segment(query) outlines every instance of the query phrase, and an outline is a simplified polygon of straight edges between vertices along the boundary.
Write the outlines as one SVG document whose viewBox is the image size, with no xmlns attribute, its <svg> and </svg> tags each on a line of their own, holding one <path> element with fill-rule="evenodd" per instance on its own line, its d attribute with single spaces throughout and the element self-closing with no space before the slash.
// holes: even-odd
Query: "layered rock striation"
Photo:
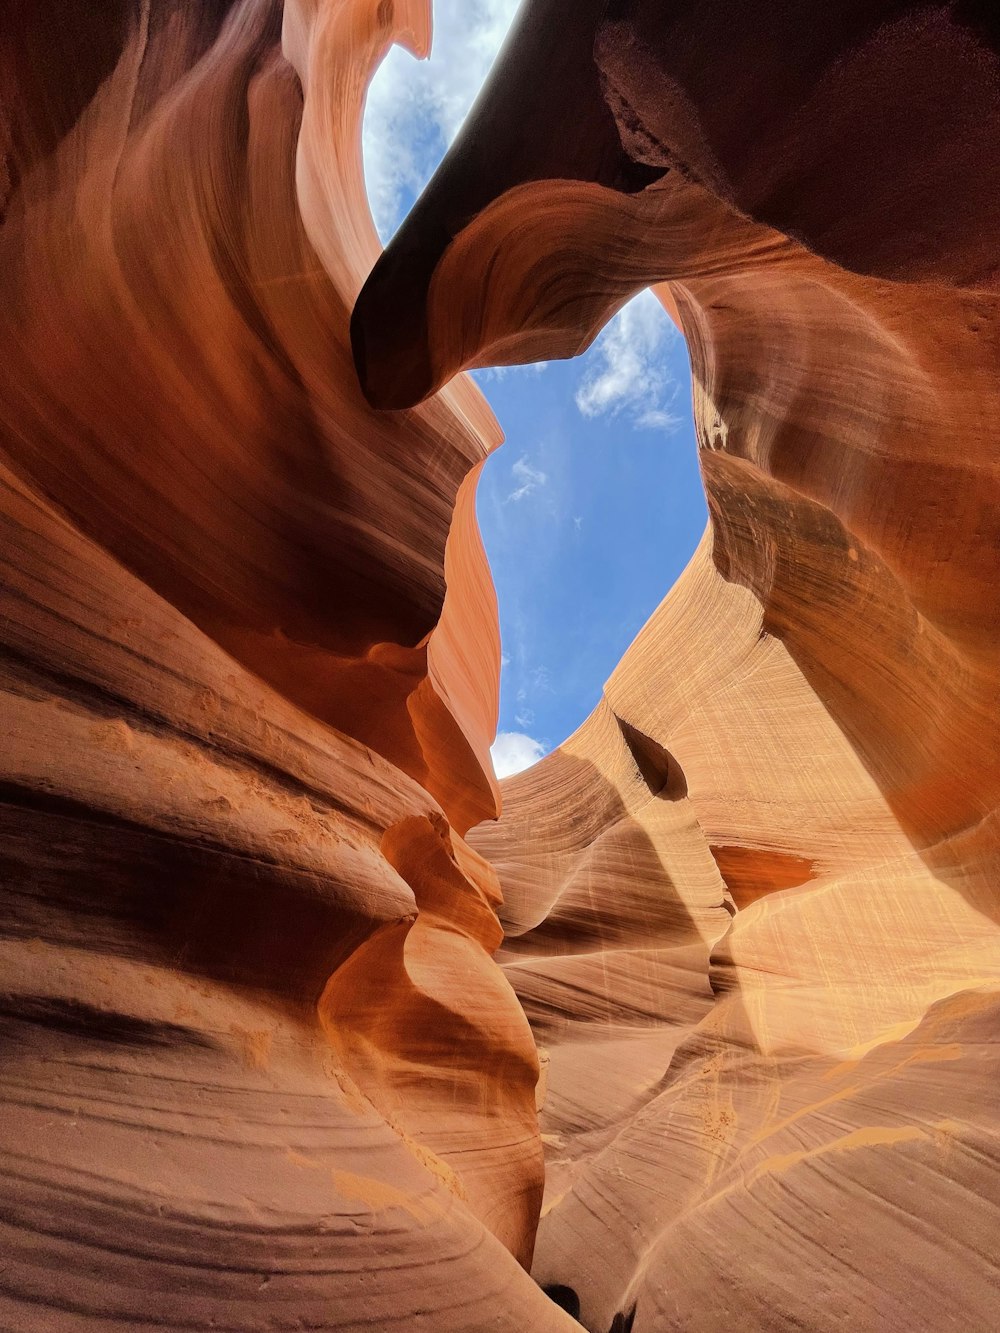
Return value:
<svg viewBox="0 0 1000 1333">
<path fill-rule="evenodd" d="M 593 717 L 548 760 L 505 785 L 501 822 L 474 830 L 471 843 L 497 868 L 505 900 L 503 965 L 527 1012 L 546 1061 L 542 1127 L 550 1163 L 533 1273 L 593 1330 L 989 1328 L 997 1321 L 998 1122 L 990 1082 L 997 1069 L 1000 957 L 997 892 L 1000 479 L 992 423 L 998 396 L 998 28 L 991 11 L 973 5 L 862 3 L 820 14 L 791 6 L 626 3 L 575 6 L 572 35 L 558 3 L 530 5 L 466 128 L 367 284 L 354 314 L 354 345 L 368 396 L 393 408 L 425 396 L 461 367 L 574 353 L 634 290 L 654 283 L 687 337 L 710 526 L 692 563 L 626 654 Z"/>
<path fill-rule="evenodd" d="M 747 0 L 530 0 L 460 138 L 381 260 L 360 177 L 359 123 L 368 76 L 392 40 L 426 52 L 431 18 L 425 0 L 118 0 L 13 7 L 0 44 L 0 724 L 0 1041 L 0 1328 L 568 1330 L 621 1330 L 988 1329 L 997 1323 L 998 1126 L 994 1092 L 1000 1000 L 997 554 L 1000 492 L 996 455 L 999 37 L 992 7 L 967 0 L 861 0 L 828 10 Z M 501 433 L 463 367 L 575 354 L 632 293 L 652 283 L 687 336 L 710 525 L 697 554 L 613 674 L 593 718 L 534 770 L 498 790 L 487 758 L 497 712 L 497 611 L 473 511 L 478 470 Z"/>
<path fill-rule="evenodd" d="M 476 471 L 501 434 L 477 389 L 461 380 L 426 406 L 390 416 L 372 410 L 359 389 L 348 344 L 350 307 L 379 251 L 360 176 L 359 122 L 368 75 L 393 39 L 424 51 L 431 35 L 426 4 L 159 1 L 92 6 L 14 5 L 0 42 L 2 184 L 0 354 L 0 699 L 3 848 L 0 896 L 0 1327 L 11 1329 L 509 1328 L 573 1326 L 527 1276 L 543 1181 L 534 1099 L 538 1056 L 517 998 L 490 956 L 500 941 L 497 875 L 462 839 L 468 828 L 499 809 L 488 750 L 495 728 L 499 652 L 494 595 L 473 514 Z"/>
</svg>

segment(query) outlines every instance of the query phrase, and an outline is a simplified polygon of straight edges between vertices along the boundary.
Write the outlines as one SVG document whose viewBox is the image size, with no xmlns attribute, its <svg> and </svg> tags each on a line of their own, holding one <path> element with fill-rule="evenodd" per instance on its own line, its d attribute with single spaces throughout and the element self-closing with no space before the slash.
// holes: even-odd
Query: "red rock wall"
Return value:
<svg viewBox="0 0 1000 1333">
<path fill-rule="evenodd" d="M 558 1330 L 576 1326 L 527 1276 L 543 1182 L 535 1095 L 549 1167 L 532 1273 L 594 1330 L 988 1329 L 997 1323 L 998 772 L 997 175 L 998 32 L 992 7 L 967 0 L 862 0 L 822 12 L 791 4 L 532 0 L 474 117 L 351 310 L 378 252 L 359 173 L 359 115 L 369 72 L 394 37 L 423 52 L 431 36 L 426 4 L 356 0 L 14 5 L 0 41 L 0 560 L 2 911 L 0 915 L 0 1328 Z M 461 367 L 578 352 L 629 294 L 653 282 L 688 337 L 710 524 L 700 550 L 615 672 L 596 713 L 555 755 L 506 786 L 502 820 L 486 751 L 496 722 L 497 614 L 473 515 L 476 472 L 500 432 Z"/>
<path fill-rule="evenodd" d="M 998 1124 L 993 1093 L 1000 1008 L 998 694 L 1000 479 L 992 423 L 998 400 L 998 26 L 992 10 L 974 5 L 862 3 L 819 11 L 797 5 L 620 3 L 577 7 L 572 40 L 562 7 L 542 0 L 530 7 L 471 123 L 369 281 L 354 314 L 354 344 L 368 395 L 395 407 L 424 395 L 462 366 L 574 353 L 633 290 L 657 282 L 687 336 L 710 527 L 690 566 L 625 655 L 592 719 L 540 766 L 504 785 L 504 816 L 470 838 L 499 873 L 507 934 L 502 960 L 542 1046 L 547 1186 L 533 1272 L 597 1331 L 992 1328 L 997 1321 Z M 615 153 L 601 105 L 620 133 Z"/>
<path fill-rule="evenodd" d="M 543 1178 L 534 1097 L 538 1060 L 525 1017 L 491 954 L 499 941 L 497 877 L 461 836 L 498 807 L 488 749 L 495 726 L 499 652 L 495 600 L 474 518 L 474 475 L 501 433 L 472 383 L 461 380 L 426 406 L 388 416 L 361 397 L 349 350 L 348 313 L 378 250 L 360 179 L 359 119 L 367 77 L 393 38 L 427 47 L 427 6 L 340 0 L 319 4 L 153 2 L 94 6 L 14 5 L 0 40 L 0 284 L 0 601 L 0 818 L 3 828 L 0 946 L 0 1327 L 11 1330 L 344 1328 L 554 1329 L 571 1325 L 527 1277 Z"/>
</svg>

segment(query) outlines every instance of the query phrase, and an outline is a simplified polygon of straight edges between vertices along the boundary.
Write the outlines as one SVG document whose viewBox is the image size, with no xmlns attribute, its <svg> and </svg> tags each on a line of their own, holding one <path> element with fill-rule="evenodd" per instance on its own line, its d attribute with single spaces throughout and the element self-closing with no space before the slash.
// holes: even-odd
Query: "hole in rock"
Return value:
<svg viewBox="0 0 1000 1333">
<path fill-rule="evenodd" d="M 654 740 L 620 718 L 618 724 L 627 745 L 651 793 L 662 796 L 669 800 L 680 800 L 688 795 L 687 781 L 683 771 L 674 756 Z"/>
<path fill-rule="evenodd" d="M 555 1304 L 568 1313 L 574 1318 L 578 1318 L 580 1313 L 580 1301 L 575 1289 L 565 1285 L 553 1284 L 544 1288 L 545 1293 Z"/>
<path fill-rule="evenodd" d="M 500 717 L 493 761 L 499 778 L 525 769 L 566 739 L 597 705 L 606 682 L 630 643 L 683 570 L 705 530 L 707 511 L 697 460 L 690 393 L 690 371 L 685 342 L 652 291 L 639 294 L 612 319 L 585 354 L 573 360 L 473 372 L 506 435 L 506 443 L 488 459 L 479 484 L 477 511 L 499 601 L 502 650 Z M 364 123 L 364 162 L 369 201 L 383 244 L 394 234 L 451 143 L 488 72 L 519 5 L 511 0 L 471 8 L 457 0 L 437 0 L 431 58 L 420 62 L 397 46 L 386 56 L 369 89 Z"/>
</svg>

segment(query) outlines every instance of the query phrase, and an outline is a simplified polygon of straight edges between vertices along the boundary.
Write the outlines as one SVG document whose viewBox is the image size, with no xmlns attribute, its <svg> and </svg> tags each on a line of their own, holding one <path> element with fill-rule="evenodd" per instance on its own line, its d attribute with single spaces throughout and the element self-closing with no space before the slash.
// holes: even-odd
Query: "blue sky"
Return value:
<svg viewBox="0 0 1000 1333">
<path fill-rule="evenodd" d="M 474 373 L 506 435 L 506 442 L 487 462 L 479 488 L 478 515 L 498 594 L 503 654 L 499 732 L 493 755 L 498 776 L 504 777 L 533 763 L 571 734 L 598 702 L 605 681 L 642 625 L 684 568 L 704 530 L 706 515 L 692 424 L 689 368 L 684 341 L 651 293 L 645 292 L 610 322 L 586 354 L 574 360 Z M 517 8 L 517 0 L 434 0 L 435 30 L 431 60 L 419 63 L 398 47 L 390 52 L 370 87 L 364 130 L 365 171 L 372 211 L 384 243 L 395 231 L 451 142 L 483 81 Z"/>
</svg>

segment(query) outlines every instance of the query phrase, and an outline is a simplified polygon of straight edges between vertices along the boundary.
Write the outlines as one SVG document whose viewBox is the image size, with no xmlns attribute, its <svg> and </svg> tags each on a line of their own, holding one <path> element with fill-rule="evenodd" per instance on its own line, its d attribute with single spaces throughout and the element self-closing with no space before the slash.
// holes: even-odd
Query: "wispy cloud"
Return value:
<svg viewBox="0 0 1000 1333">
<path fill-rule="evenodd" d="M 363 136 L 365 172 L 374 221 L 384 241 L 394 232 L 413 198 L 419 193 L 459 129 L 488 72 L 518 8 L 519 0 L 435 0 L 433 45 L 430 60 L 417 63 L 409 53 L 398 47 L 391 49 L 369 88 Z"/>
<path fill-rule="evenodd" d="M 471 372 L 473 378 L 482 383 L 486 383 L 504 380 L 511 375 L 540 374 L 546 370 L 550 363 L 546 361 L 540 361 L 518 365 L 487 367 L 476 369 Z"/>
<path fill-rule="evenodd" d="M 536 690 L 551 692 L 551 678 L 549 670 L 546 666 L 535 666 L 530 673 L 530 679 L 532 684 Z"/>
<path fill-rule="evenodd" d="M 500 779 L 519 773 L 539 761 L 546 753 L 545 746 L 539 741 L 526 734 L 519 732 L 499 732 L 491 750 L 496 776 Z"/>
<path fill-rule="evenodd" d="M 513 464 L 511 468 L 512 477 L 519 484 L 508 494 L 508 501 L 519 501 L 546 484 L 548 479 L 546 473 L 533 467 L 528 463 L 526 455 L 522 455 Z"/>
<path fill-rule="evenodd" d="M 678 335 L 653 293 L 647 289 L 629 302 L 609 323 L 599 336 L 587 358 L 591 363 L 585 373 L 575 396 L 577 408 L 588 418 L 626 413 L 635 428 L 645 429 L 675 430 L 682 420 L 671 411 L 680 387 L 666 364 L 664 353 Z"/>
</svg>

